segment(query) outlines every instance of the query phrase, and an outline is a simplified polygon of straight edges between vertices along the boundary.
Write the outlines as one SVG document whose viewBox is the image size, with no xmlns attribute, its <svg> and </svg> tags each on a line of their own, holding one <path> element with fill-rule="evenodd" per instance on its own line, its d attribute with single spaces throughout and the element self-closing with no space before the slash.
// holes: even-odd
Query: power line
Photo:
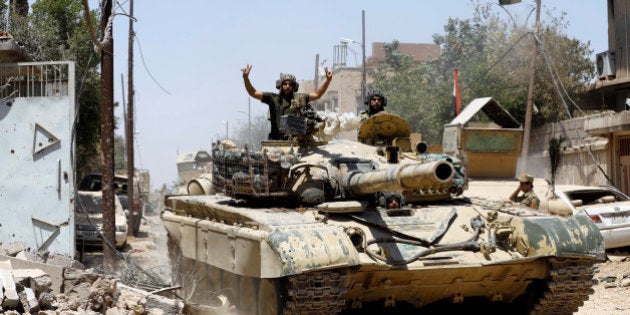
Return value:
<svg viewBox="0 0 630 315">
<path fill-rule="evenodd" d="M 565 87 L 563 83 L 559 79 L 558 71 L 551 59 L 551 57 L 544 47 L 543 42 L 536 36 L 533 38 L 540 43 L 541 52 L 549 69 L 550 75 L 556 86 L 557 91 L 565 108 L 568 114 L 572 119 L 572 116 L 565 101 L 563 95 L 562 97 L 562 91 L 571 102 L 581 113 L 583 113 L 582 109 L 578 105 L 571 97 Z M 563 89 L 560 93 L 558 86 Z"/>
<path fill-rule="evenodd" d="M 136 34 L 135 33 L 135 38 L 138 45 L 139 50 L 142 62 L 143 65 L 148 74 L 155 84 L 166 93 L 166 94 L 171 95 L 171 93 L 163 87 L 160 84 L 154 77 L 151 73 L 146 64 L 145 61 L 140 43 L 139 38 L 140 37 Z"/>
<path fill-rule="evenodd" d="M 493 63 L 490 67 L 486 69 L 486 71 L 477 77 L 476 78 L 473 82 L 478 83 L 479 83 L 482 78 L 484 77 L 500 62 L 510 53 L 523 38 L 530 34 L 533 34 L 530 32 L 528 32 L 523 35 L 513 44 Z"/>
</svg>

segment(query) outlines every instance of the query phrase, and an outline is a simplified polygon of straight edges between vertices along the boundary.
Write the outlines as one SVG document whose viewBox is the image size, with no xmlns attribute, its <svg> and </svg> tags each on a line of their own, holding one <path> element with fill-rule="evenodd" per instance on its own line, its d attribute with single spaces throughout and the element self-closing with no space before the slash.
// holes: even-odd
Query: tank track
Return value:
<svg viewBox="0 0 630 315">
<path fill-rule="evenodd" d="M 287 287 L 287 292 L 288 296 L 284 313 L 286 315 L 327 314 L 335 314 L 341 312 L 345 304 L 345 300 L 341 297 L 347 292 L 347 288 L 341 286 L 345 276 L 337 272 L 330 271 L 312 273 L 295 275 L 288 278 Z"/>
<path fill-rule="evenodd" d="M 578 310 L 594 291 L 591 287 L 596 283 L 593 279 L 595 268 L 593 267 L 594 261 L 587 259 L 575 260 L 577 259 L 563 259 L 558 258 L 550 260 L 552 267 L 550 271 L 551 277 L 547 283 L 547 287 L 537 303 L 532 309 L 531 314 L 571 314 Z"/>
</svg>

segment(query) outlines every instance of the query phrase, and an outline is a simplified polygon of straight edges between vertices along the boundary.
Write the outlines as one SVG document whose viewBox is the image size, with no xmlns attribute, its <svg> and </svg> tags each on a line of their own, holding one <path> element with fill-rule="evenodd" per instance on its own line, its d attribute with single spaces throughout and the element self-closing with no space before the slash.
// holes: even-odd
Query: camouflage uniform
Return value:
<svg viewBox="0 0 630 315">
<path fill-rule="evenodd" d="M 269 106 L 269 118 L 271 125 L 271 131 L 269 135 L 269 140 L 282 140 L 286 139 L 286 135 L 280 131 L 279 127 L 281 122 L 281 116 L 294 113 L 298 109 L 290 107 L 293 100 L 298 100 L 299 103 L 307 104 L 310 98 L 309 94 L 303 93 L 294 93 L 292 98 L 288 100 L 277 93 L 269 92 L 264 92 L 261 101 Z"/>
<path fill-rule="evenodd" d="M 526 206 L 536 209 L 538 209 L 540 204 L 540 201 L 536 194 L 535 194 L 532 189 L 531 191 L 524 193 L 523 195 L 516 198 L 516 202 L 518 202 Z"/>
</svg>

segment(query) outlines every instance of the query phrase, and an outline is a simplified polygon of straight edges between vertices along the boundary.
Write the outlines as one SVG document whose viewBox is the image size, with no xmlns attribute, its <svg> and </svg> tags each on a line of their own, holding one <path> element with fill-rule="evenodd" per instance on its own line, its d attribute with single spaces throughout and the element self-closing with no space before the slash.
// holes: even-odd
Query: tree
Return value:
<svg viewBox="0 0 630 315">
<path fill-rule="evenodd" d="M 483 5 L 477 2 L 473 19 L 450 18 L 444 28 L 445 34 L 434 34 L 434 42 L 441 46 L 441 55 L 437 58 L 419 63 L 408 62 L 408 58 L 401 57 L 396 39 L 385 47 L 386 62 L 378 67 L 372 75 L 374 86 L 382 90 L 388 97 L 388 112 L 403 114 L 408 120 L 413 132 L 422 132 L 424 142 L 440 143 L 444 124 L 455 118 L 450 106 L 453 86 L 453 69 L 458 67 L 462 100 L 463 105 L 478 97 L 492 96 L 519 121 L 524 121 L 527 94 L 528 70 L 531 54 L 532 31 L 526 26 L 511 26 L 499 17 L 490 4 Z M 533 118 L 533 125 L 565 119 L 577 109 L 569 99 L 576 100 L 579 94 L 594 75 L 594 68 L 589 58 L 591 51 L 588 44 L 567 37 L 565 30 L 568 26 L 564 14 L 553 16 L 549 14 L 540 31 L 541 50 L 539 54 L 543 56 L 537 64 L 535 86 L 535 104 L 539 111 Z"/>
</svg>

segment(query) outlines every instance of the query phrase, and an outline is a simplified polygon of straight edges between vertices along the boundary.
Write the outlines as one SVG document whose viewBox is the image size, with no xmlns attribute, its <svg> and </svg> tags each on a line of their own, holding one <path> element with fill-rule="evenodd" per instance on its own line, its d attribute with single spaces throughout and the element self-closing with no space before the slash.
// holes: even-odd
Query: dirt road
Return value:
<svg viewBox="0 0 630 315">
<path fill-rule="evenodd" d="M 630 294 L 630 266 L 630 248 L 623 248 L 618 250 L 610 250 L 607 252 L 609 261 L 597 265 L 598 271 L 595 277 L 599 281 L 594 287 L 594 292 L 581 308 L 574 314 L 593 315 L 630 314 L 630 299 L 628 298 Z"/>
</svg>

